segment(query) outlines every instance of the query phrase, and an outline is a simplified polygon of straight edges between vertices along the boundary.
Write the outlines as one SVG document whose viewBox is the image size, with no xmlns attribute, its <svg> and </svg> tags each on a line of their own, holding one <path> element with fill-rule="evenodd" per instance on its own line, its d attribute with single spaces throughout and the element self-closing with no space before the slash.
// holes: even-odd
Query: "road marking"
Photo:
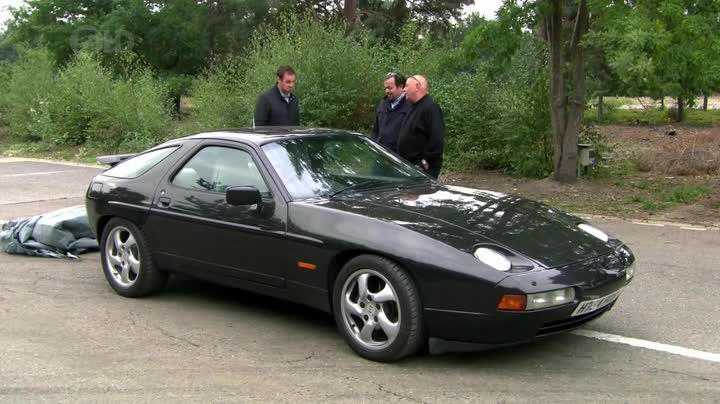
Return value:
<svg viewBox="0 0 720 404">
<path fill-rule="evenodd" d="M 108 165 L 95 164 L 79 163 L 57 160 L 40 159 L 32 158 L 5 157 L 4 157 L 0 156 L 0 164 L 5 163 L 15 163 L 30 162 L 45 163 L 77 167 L 107 169 Z"/>
<path fill-rule="evenodd" d="M 40 172 L 28 173 L 14 174 L 10 174 L 0 175 L 2 177 L 21 177 L 25 176 L 44 175 L 49 175 L 68 172 L 76 171 L 80 171 L 78 170 L 63 170 L 59 171 L 52 171 Z"/>
<path fill-rule="evenodd" d="M 599 332 L 590 330 L 579 329 L 570 332 L 573 334 L 589 338 L 599 339 L 610 342 L 625 344 L 637 347 L 659 351 L 687 357 L 720 363 L 720 354 L 701 351 L 660 343 Z"/>
<path fill-rule="evenodd" d="M 62 200 L 80 198 L 84 198 L 83 194 L 80 196 L 66 197 L 54 198 L 50 199 L 32 200 L 22 201 L 4 202 L 0 202 L 0 206 L 13 205 L 23 204 L 30 203 L 46 202 L 51 201 Z"/>
<path fill-rule="evenodd" d="M 654 223 L 636 222 L 633 221 L 632 224 L 648 226 L 662 227 L 666 227 L 665 226 L 664 224 Z"/>
<path fill-rule="evenodd" d="M 707 228 L 689 227 L 680 227 L 681 229 L 697 231 L 704 231 L 708 230 Z"/>
</svg>

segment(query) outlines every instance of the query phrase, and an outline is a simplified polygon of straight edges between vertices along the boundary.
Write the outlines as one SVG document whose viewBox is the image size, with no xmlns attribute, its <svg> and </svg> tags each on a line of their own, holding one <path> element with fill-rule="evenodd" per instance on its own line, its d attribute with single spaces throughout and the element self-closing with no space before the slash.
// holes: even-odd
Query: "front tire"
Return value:
<svg viewBox="0 0 720 404">
<path fill-rule="evenodd" d="M 113 218 L 104 228 L 101 238 L 101 256 L 103 271 L 108 282 L 115 292 L 124 297 L 141 297 L 157 292 L 165 286 L 168 277 L 167 273 L 158 270 L 154 264 L 149 246 L 142 231 L 132 222 L 119 218 Z"/>
<path fill-rule="evenodd" d="M 349 261 L 341 270 L 335 282 L 333 290 L 333 311 L 338 329 L 352 349 L 359 355 L 367 359 L 382 362 L 393 362 L 415 353 L 424 343 L 424 331 L 422 321 L 422 308 L 419 294 L 413 280 L 403 268 L 388 259 L 372 255 L 361 255 Z"/>
</svg>

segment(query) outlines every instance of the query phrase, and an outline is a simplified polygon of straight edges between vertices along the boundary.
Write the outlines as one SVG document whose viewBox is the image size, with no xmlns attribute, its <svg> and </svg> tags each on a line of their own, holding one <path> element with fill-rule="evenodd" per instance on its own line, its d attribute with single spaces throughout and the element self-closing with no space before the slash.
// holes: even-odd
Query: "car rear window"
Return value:
<svg viewBox="0 0 720 404">
<path fill-rule="evenodd" d="M 154 150 L 141 154 L 119 164 L 103 173 L 103 175 L 120 178 L 136 178 L 143 174 L 159 163 L 173 152 L 178 149 L 179 146 L 173 146 Z"/>
</svg>

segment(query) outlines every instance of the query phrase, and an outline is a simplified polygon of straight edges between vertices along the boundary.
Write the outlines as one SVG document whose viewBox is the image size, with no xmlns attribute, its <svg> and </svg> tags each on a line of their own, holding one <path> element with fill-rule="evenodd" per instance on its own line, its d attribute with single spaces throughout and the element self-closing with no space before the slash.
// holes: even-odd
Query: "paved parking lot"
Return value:
<svg viewBox="0 0 720 404">
<path fill-rule="evenodd" d="M 317 311 L 261 296 L 183 278 L 173 278 L 164 294 L 144 299 L 122 299 L 109 288 L 101 272 L 98 253 L 83 255 L 79 261 L 0 255 L 0 402 L 89 402 L 108 401 L 141 402 L 166 400 L 216 402 L 294 402 L 305 400 L 372 402 L 535 402 L 540 401 L 717 402 L 720 395 L 720 311 L 717 298 L 720 281 L 720 230 L 639 224 L 613 219 L 591 220 L 617 235 L 632 247 L 640 259 L 636 277 L 611 312 L 576 333 L 566 334 L 524 346 L 470 354 L 420 355 L 397 364 L 385 365 L 366 361 L 353 354 L 335 330 L 331 316 Z M 89 167 L 0 159 L 0 221 L 83 203 L 84 187 L 99 170 Z"/>
</svg>

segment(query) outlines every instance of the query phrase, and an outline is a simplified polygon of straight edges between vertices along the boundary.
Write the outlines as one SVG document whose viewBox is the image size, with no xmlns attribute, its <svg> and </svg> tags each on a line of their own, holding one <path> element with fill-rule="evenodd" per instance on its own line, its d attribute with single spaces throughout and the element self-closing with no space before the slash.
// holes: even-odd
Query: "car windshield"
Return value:
<svg viewBox="0 0 720 404">
<path fill-rule="evenodd" d="M 339 134 L 324 136 L 314 136 L 288 139 L 266 144 L 262 148 L 285 185 L 293 199 L 333 196 L 345 192 L 392 187 L 400 187 L 428 182 L 430 179 L 412 166 L 364 136 Z"/>
</svg>

